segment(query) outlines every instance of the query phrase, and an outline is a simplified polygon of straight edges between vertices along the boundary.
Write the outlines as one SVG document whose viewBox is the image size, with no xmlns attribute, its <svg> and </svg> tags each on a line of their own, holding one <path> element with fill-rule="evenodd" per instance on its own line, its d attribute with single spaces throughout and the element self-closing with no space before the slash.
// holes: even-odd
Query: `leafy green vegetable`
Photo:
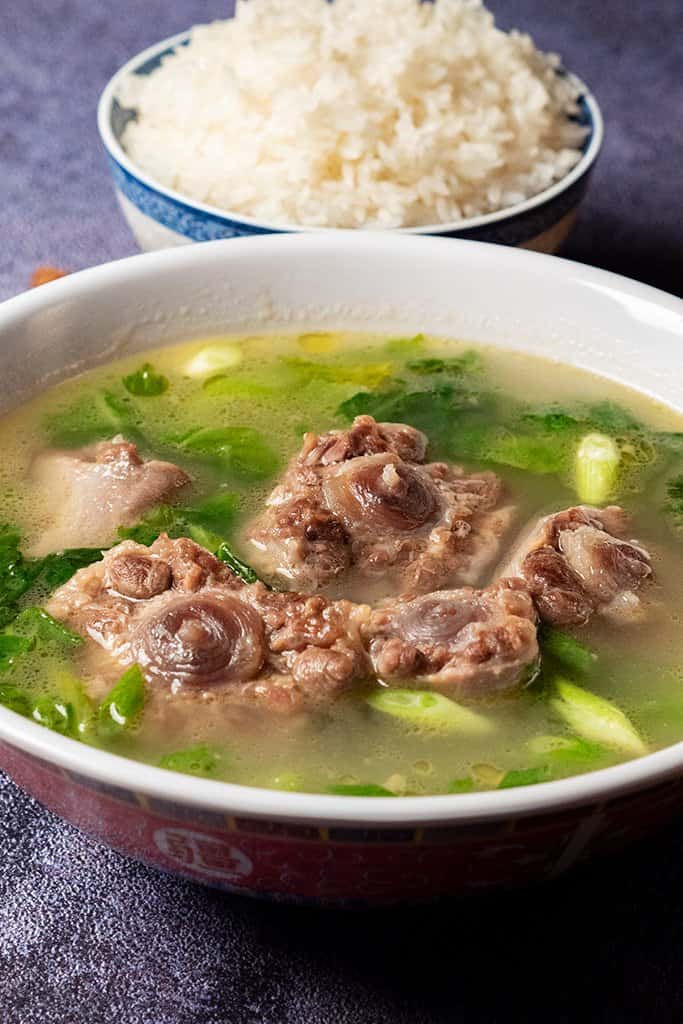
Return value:
<svg viewBox="0 0 683 1024">
<path fill-rule="evenodd" d="M 8 684 L 0 683 L 0 705 L 1 705 L 25 717 L 31 716 L 31 701 L 27 694 L 15 686 Z"/>
<path fill-rule="evenodd" d="M 72 734 L 74 730 L 73 710 L 70 704 L 57 697 L 41 696 L 33 703 L 31 717 L 37 722 L 47 728 L 64 735 Z"/>
<path fill-rule="evenodd" d="M 40 570 L 41 579 L 51 590 L 56 588 L 72 577 L 77 570 L 100 560 L 103 552 L 101 548 L 75 548 L 49 554 L 43 558 Z"/>
<path fill-rule="evenodd" d="M 220 428 L 201 428 L 191 431 L 176 442 L 181 449 L 208 459 L 217 463 L 224 469 L 241 478 L 255 480 L 271 476 L 278 467 L 279 460 L 260 432 L 250 427 L 224 427 Z"/>
<path fill-rule="evenodd" d="M 204 381 L 202 388 L 205 393 L 212 397 L 222 396 L 227 394 L 234 398 L 239 398 L 251 400 L 258 399 L 271 399 L 278 394 L 278 388 L 255 381 L 225 374 L 217 374 Z"/>
<path fill-rule="evenodd" d="M 587 674 L 595 665 L 597 661 L 597 655 L 589 648 L 570 635 L 544 623 L 539 630 L 539 638 L 542 654 L 551 657 L 561 664 L 564 668 L 583 675 Z"/>
<path fill-rule="evenodd" d="M 498 789 L 504 789 L 537 784 L 542 782 L 549 781 L 551 776 L 549 769 L 545 766 L 536 766 L 527 768 L 507 771 L 497 786 Z"/>
<path fill-rule="evenodd" d="M 578 447 L 575 458 L 575 482 L 577 495 L 580 501 L 593 505 L 602 505 L 616 493 L 621 457 L 620 448 L 609 435 L 597 433 L 589 433 L 583 437 Z"/>
<path fill-rule="evenodd" d="M 527 744 L 529 751 L 552 769 L 557 769 L 568 774 L 580 768 L 604 759 L 606 754 L 605 748 L 595 743 L 590 743 L 576 736 L 552 735 L 543 735 L 532 738 Z"/>
<path fill-rule="evenodd" d="M 222 561 L 240 578 L 245 582 L 249 584 L 258 582 L 259 578 L 255 571 L 236 554 L 228 542 L 225 541 L 221 543 L 216 552 L 216 556 Z"/>
<path fill-rule="evenodd" d="M 59 697 L 70 710 L 70 721 L 72 734 L 82 738 L 90 733 L 95 724 L 95 714 L 93 705 L 84 688 L 82 681 L 70 671 L 60 669 L 54 673 L 53 679 Z"/>
<path fill-rule="evenodd" d="M 559 677 L 554 682 L 554 696 L 550 702 L 552 709 L 580 736 L 588 741 L 619 750 L 632 756 L 639 756 L 647 753 L 647 746 L 624 712 L 606 699 L 579 687 L 565 678 Z"/>
<path fill-rule="evenodd" d="M 327 792 L 331 794 L 345 796 L 372 797 L 394 797 L 395 795 L 392 791 L 380 785 L 369 783 L 371 784 L 339 784 L 327 786 Z"/>
<path fill-rule="evenodd" d="M 127 669 L 100 704 L 97 712 L 98 724 L 98 730 L 103 736 L 114 737 L 120 734 L 129 727 L 143 708 L 145 700 L 145 687 L 144 678 L 139 665 L 135 664 Z"/>
<path fill-rule="evenodd" d="M 151 545 L 161 533 L 166 533 L 173 538 L 191 535 L 191 529 L 200 527 L 222 535 L 232 526 L 239 504 L 239 495 L 227 492 L 221 492 L 192 507 L 161 505 L 153 509 L 132 527 L 118 527 L 118 536 L 122 539 L 131 539 L 146 546 Z"/>
<path fill-rule="evenodd" d="M 154 397 L 163 394 L 169 387 L 169 379 L 163 375 L 156 373 L 153 367 L 149 362 L 145 362 L 139 369 L 130 375 L 124 376 L 123 381 L 124 386 L 128 392 L 138 397 Z"/>
<path fill-rule="evenodd" d="M 392 386 L 382 390 L 360 392 L 343 402 L 338 408 L 338 414 L 349 421 L 360 414 L 369 414 L 379 421 L 406 422 L 425 432 L 432 444 L 444 446 L 452 439 L 453 432 L 456 428 L 458 411 L 466 408 L 470 409 L 477 404 L 477 399 L 450 383 L 439 384 L 429 390 L 408 392 L 402 382 L 394 382 Z"/>
<path fill-rule="evenodd" d="M 13 667 L 17 657 L 33 649 L 35 645 L 35 639 L 30 637 L 26 637 L 9 634 L 0 634 L 0 672 L 7 671 Z"/>
<path fill-rule="evenodd" d="M 407 369 L 418 375 L 438 376 L 439 375 L 457 378 L 461 378 L 466 375 L 473 375 L 481 372 L 483 368 L 481 356 L 477 352 L 470 350 L 458 356 L 441 358 L 424 358 L 413 360 L 407 362 Z"/>
<path fill-rule="evenodd" d="M 119 395 L 109 390 L 100 390 L 79 399 L 71 405 L 53 410 L 48 414 L 44 422 L 44 427 L 48 440 L 57 447 L 74 448 L 96 441 L 108 439 L 117 434 L 122 434 L 130 441 L 143 444 L 145 439 L 141 427 L 141 418 L 130 398 L 126 395 Z"/>
<path fill-rule="evenodd" d="M 207 745 L 202 744 L 180 751 L 170 753 L 163 756 L 159 762 L 159 766 L 168 770 L 197 776 L 210 777 L 215 776 L 222 758 L 219 751 Z"/>
<path fill-rule="evenodd" d="M 71 647 L 80 646 L 83 642 L 83 638 L 66 627 L 51 616 L 43 608 L 33 606 L 24 609 L 18 614 L 12 625 L 13 630 L 23 637 L 30 638 L 38 637 L 44 641 L 53 642 L 63 646 Z"/>
<path fill-rule="evenodd" d="M 473 791 L 475 787 L 474 780 L 469 776 L 456 779 L 451 781 L 448 786 L 448 793 L 454 794 L 461 793 L 468 793 Z"/>
<path fill-rule="evenodd" d="M 406 721 L 411 724 L 428 728 L 462 732 L 467 734 L 478 735 L 489 733 L 495 728 L 492 721 L 479 713 L 460 705 L 441 694 L 430 691 L 385 688 L 376 691 L 367 698 L 368 704 L 374 709 Z"/>
<path fill-rule="evenodd" d="M 20 534 L 10 527 L 0 525 L 0 627 L 12 621 L 18 611 L 17 602 L 33 585 L 41 571 L 41 562 L 24 559 L 20 549 Z"/>
<path fill-rule="evenodd" d="M 364 385 L 371 389 L 379 386 L 391 376 L 393 369 L 393 364 L 389 362 L 377 363 L 358 363 L 352 364 L 347 361 L 310 361 L 295 357 L 286 357 L 281 360 L 285 368 L 301 383 L 316 381 L 334 384 L 349 384 Z"/>
</svg>

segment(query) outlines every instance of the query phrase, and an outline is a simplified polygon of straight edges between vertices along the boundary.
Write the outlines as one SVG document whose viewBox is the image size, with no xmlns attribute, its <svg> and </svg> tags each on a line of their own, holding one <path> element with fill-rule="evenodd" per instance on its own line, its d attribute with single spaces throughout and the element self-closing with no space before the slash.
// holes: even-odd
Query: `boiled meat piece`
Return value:
<svg viewBox="0 0 683 1024">
<path fill-rule="evenodd" d="M 427 442 L 423 434 L 407 425 L 377 423 L 369 416 L 360 416 L 348 430 L 306 436 L 301 452 L 292 460 L 281 483 L 272 491 L 266 511 L 248 530 L 252 561 L 264 575 L 276 577 L 302 589 L 319 589 L 353 568 L 360 576 L 386 580 L 389 590 L 428 592 L 451 582 L 474 583 L 497 554 L 501 536 L 509 524 L 513 509 L 498 507 L 503 489 L 500 480 L 492 473 L 465 474 L 461 468 L 443 463 L 424 463 Z"/>
<path fill-rule="evenodd" d="M 536 632 L 536 614 L 531 599 L 521 583 L 505 581 L 480 590 L 465 588 L 398 600 L 373 611 L 364 632 L 374 670 L 380 680 L 388 685 L 402 685 L 407 681 L 455 696 L 469 695 L 481 697 L 516 688 L 533 678 L 539 656 Z"/>
<path fill-rule="evenodd" d="M 619 623 L 633 622 L 643 617 L 644 609 L 639 590 L 652 575 L 651 557 L 647 550 L 635 541 L 622 537 L 628 528 L 628 516 L 618 505 L 600 509 L 586 506 L 576 506 L 533 522 L 516 545 L 509 559 L 498 569 L 500 577 L 518 577 L 527 585 L 542 619 L 554 625 L 568 626 L 585 624 L 594 612 Z"/>
<path fill-rule="evenodd" d="M 143 461 L 134 445 L 119 437 L 84 449 L 73 451 L 53 450 L 40 455 L 34 463 L 32 475 L 47 508 L 53 511 L 51 524 L 30 553 L 37 556 L 72 547 L 94 547 L 110 543 L 119 526 L 131 526 L 147 511 L 158 504 L 174 500 L 179 491 L 190 482 L 189 477 L 174 464 L 157 460 Z"/>
<path fill-rule="evenodd" d="M 163 534 L 148 548 L 128 540 L 108 551 L 101 561 L 78 571 L 73 578 L 55 592 L 47 606 L 50 613 L 109 653 L 120 669 L 138 662 L 153 694 L 196 695 L 196 700 L 257 705 L 269 711 L 293 711 L 330 702 L 372 672 L 359 633 L 371 610 L 345 601 L 329 601 L 323 597 L 271 592 L 261 583 L 246 585 L 223 563 L 189 539 L 171 540 Z"/>
</svg>

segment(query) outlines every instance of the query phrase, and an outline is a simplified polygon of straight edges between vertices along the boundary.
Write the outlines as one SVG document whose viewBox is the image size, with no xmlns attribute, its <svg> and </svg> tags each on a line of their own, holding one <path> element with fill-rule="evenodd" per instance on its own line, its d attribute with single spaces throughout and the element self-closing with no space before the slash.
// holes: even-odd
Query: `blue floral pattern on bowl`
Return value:
<svg viewBox="0 0 683 1024">
<path fill-rule="evenodd" d="M 116 189 L 140 214 L 178 236 L 178 241 L 204 241 L 243 236 L 323 229 L 273 226 L 243 219 L 182 197 L 148 179 L 142 172 L 137 172 L 122 150 L 121 139 L 126 126 L 136 116 L 135 112 L 120 105 L 115 94 L 116 81 L 124 74 L 148 75 L 158 67 L 164 57 L 188 43 L 191 34 L 186 33 L 147 51 L 120 71 L 109 84 L 103 95 L 100 106 L 100 128 Z M 582 160 L 567 177 L 540 195 L 508 211 L 501 211 L 466 222 L 396 230 L 402 233 L 423 234 L 471 239 L 513 246 L 522 245 L 554 251 L 570 230 L 574 212 L 586 190 L 602 139 L 602 121 L 599 109 L 593 98 L 586 93 L 580 97 L 577 121 L 587 128 Z"/>
</svg>

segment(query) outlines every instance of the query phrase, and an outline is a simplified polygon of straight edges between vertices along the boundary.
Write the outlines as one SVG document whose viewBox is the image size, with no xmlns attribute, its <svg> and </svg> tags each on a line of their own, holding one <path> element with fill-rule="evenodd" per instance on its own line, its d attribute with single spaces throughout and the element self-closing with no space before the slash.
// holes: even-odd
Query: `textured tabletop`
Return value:
<svg viewBox="0 0 683 1024">
<path fill-rule="evenodd" d="M 355 915 L 276 906 L 228 897 L 156 873 L 98 846 L 47 813 L 0 775 L 0 1024 L 338 1024 L 530 1021 L 674 1022 L 683 1019 L 682 932 L 683 831 L 677 826 L 624 854 L 539 887 L 512 893 L 480 893 L 460 902 L 427 909 Z M 23 290 L 35 265 L 48 263 L 75 269 L 130 254 L 135 248 L 115 205 L 95 131 L 96 97 L 110 74 L 132 53 L 195 22 L 223 15 L 229 5 L 215 0 L 0 0 L 0 299 Z M 605 114 L 608 138 L 581 219 L 564 253 L 679 293 L 683 290 L 683 206 L 679 200 L 683 147 L 683 0 L 567 0 L 490 0 L 502 24 L 531 30 L 540 46 L 561 52 L 567 64 L 593 86 Z"/>
</svg>

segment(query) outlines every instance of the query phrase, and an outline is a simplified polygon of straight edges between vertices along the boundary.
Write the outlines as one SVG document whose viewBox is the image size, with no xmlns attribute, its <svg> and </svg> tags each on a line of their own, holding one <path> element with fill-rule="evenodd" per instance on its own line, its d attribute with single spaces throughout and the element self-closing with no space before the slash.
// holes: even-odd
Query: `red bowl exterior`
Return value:
<svg viewBox="0 0 683 1024">
<path fill-rule="evenodd" d="M 158 868 L 227 891 L 273 899 L 354 907 L 427 900 L 487 885 L 516 884 L 553 877 L 589 855 L 612 850 L 647 833 L 670 818 L 683 807 L 683 779 L 671 779 L 610 800 L 539 814 L 479 822 L 423 827 L 326 827 L 257 818 L 235 817 L 187 805 L 158 800 L 68 771 L 6 743 L 0 743 L 0 765 L 23 789 L 51 810 L 105 844 Z"/>
</svg>

